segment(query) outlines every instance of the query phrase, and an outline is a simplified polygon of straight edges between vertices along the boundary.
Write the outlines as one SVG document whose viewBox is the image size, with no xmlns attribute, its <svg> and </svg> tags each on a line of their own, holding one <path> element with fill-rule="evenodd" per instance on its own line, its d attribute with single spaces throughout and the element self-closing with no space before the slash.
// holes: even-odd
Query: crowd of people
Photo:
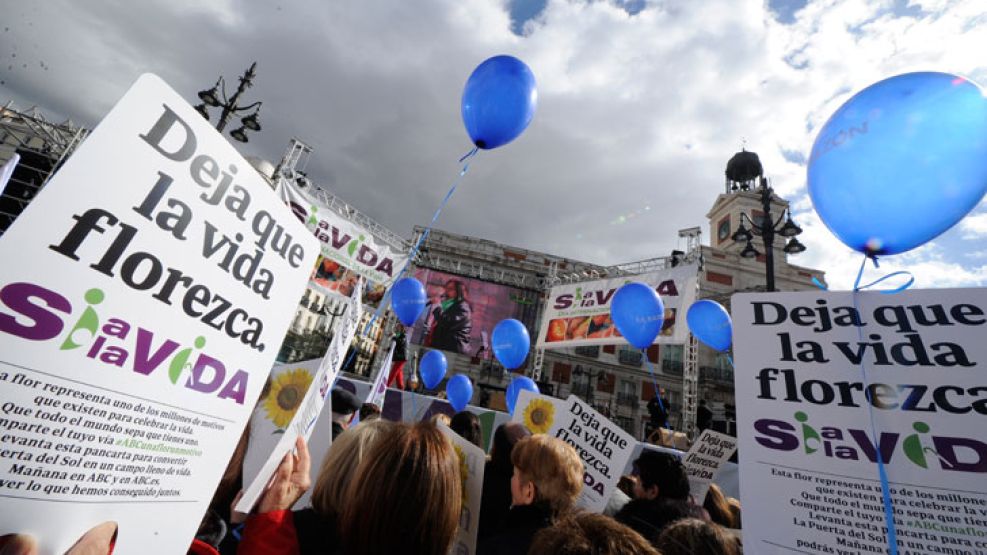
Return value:
<svg viewBox="0 0 987 555">
<path fill-rule="evenodd" d="M 413 424 L 385 420 L 371 407 L 358 405 L 347 392 L 333 390 L 336 422 L 343 423 L 347 412 L 360 411 L 360 422 L 352 428 L 341 424 L 322 462 L 314 472 L 306 443 L 299 437 L 294 452 L 286 455 L 251 515 L 233 512 L 242 483 L 242 463 L 250 432 L 245 431 L 189 552 L 198 555 L 292 555 L 301 554 L 350 555 L 407 553 L 441 555 L 463 552 L 455 549 L 465 496 L 460 457 L 437 423 L 441 418 L 458 435 L 482 448 L 485 444 L 479 418 L 466 411 Z M 589 513 L 576 507 L 583 486 L 584 466 L 574 447 L 561 440 L 542 434 L 531 435 L 520 423 L 505 423 L 495 430 L 484 471 L 480 513 L 477 522 L 477 555 L 556 553 L 570 555 L 681 554 L 732 555 L 741 553 L 739 505 L 713 485 L 703 501 L 691 496 L 685 467 L 674 454 L 644 450 L 634 463 L 632 475 L 623 477 L 604 514 Z M 71 553 L 112 553 L 115 527 L 102 526 L 98 535 L 91 531 Z M 11 536 L 0 540 L 0 553 L 33 553 L 34 543 L 29 537 Z M 292 509 L 306 491 L 311 490 L 310 506 L 299 510 Z"/>
</svg>

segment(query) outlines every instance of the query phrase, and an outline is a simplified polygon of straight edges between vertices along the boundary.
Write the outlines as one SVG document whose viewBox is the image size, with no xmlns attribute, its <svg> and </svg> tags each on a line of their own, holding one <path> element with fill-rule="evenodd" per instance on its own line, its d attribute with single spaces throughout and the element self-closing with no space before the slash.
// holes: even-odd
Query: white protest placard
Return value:
<svg viewBox="0 0 987 555">
<path fill-rule="evenodd" d="M 533 433 L 542 433 L 561 439 L 574 447 L 584 464 L 583 489 L 577 502 L 578 506 L 592 512 L 602 512 L 619 480 L 620 474 L 638 444 L 632 436 L 580 399 L 573 395 L 564 401 L 525 390 L 520 392 L 516 402 L 513 420 L 521 423 Z"/>
<path fill-rule="evenodd" d="M 703 505 L 709 486 L 714 480 L 720 469 L 729 459 L 737 449 L 737 442 L 736 438 L 706 428 L 681 460 L 686 469 L 690 487 L 690 493 L 697 504 Z"/>
<path fill-rule="evenodd" d="M 362 280 L 359 280 L 353 290 L 341 324 L 332 339 L 300 406 L 296 410 L 289 423 L 274 445 L 268 449 L 271 437 L 255 437 L 264 443 L 255 447 L 254 434 L 249 449 L 268 453 L 266 461 L 254 477 L 244 474 L 244 493 L 235 508 L 238 512 L 249 513 L 259 498 L 286 454 L 294 448 L 297 437 L 302 436 L 308 441 L 317 423 L 331 426 L 330 410 L 324 412 L 331 388 L 343 364 L 347 350 L 355 335 L 362 312 L 361 298 L 362 294 Z M 320 443 L 309 450 L 314 466 L 321 461 L 331 442 L 331 431 L 326 438 L 325 434 L 320 434 Z"/>
<path fill-rule="evenodd" d="M 0 246 L 0 427 L 3 437 L 0 452 L 0 534 L 25 533 L 37 537 L 43 553 L 62 553 L 90 528 L 108 520 L 118 523 L 117 552 L 186 552 L 263 386 L 319 249 L 315 242 L 248 163 L 174 91 L 154 75 L 142 75 L 1 239 Z"/>
<path fill-rule="evenodd" d="M 897 294 L 834 292 L 743 294 L 732 297 L 737 384 L 736 389 L 745 550 L 766 554 L 799 552 L 834 553 L 886 552 L 889 540 L 877 460 L 878 452 L 886 467 L 899 553 L 973 553 L 987 549 L 987 378 L 987 289 L 908 290 Z"/>
<path fill-rule="evenodd" d="M 481 502 L 486 457 L 483 450 L 460 436 L 443 423 L 439 422 L 438 427 L 452 442 L 460 463 L 460 470 L 462 482 L 462 510 L 456 540 L 451 552 L 456 555 L 472 555 L 476 553 L 476 542 Z"/>
<path fill-rule="evenodd" d="M 366 397 L 365 402 L 375 405 L 382 408 L 387 389 L 387 383 L 391 368 L 396 345 L 392 342 L 389 350 L 380 367 L 377 375 Z"/>
</svg>

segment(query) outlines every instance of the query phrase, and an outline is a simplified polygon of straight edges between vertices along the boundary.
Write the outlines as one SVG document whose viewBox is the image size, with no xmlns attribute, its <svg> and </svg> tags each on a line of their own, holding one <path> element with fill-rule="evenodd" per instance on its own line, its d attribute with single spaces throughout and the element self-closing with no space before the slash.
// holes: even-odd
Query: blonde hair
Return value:
<svg viewBox="0 0 987 555">
<path fill-rule="evenodd" d="M 557 516 L 573 507 L 583 486 L 584 466 L 578 454 L 572 446 L 562 440 L 542 434 L 537 434 L 521 439 L 514 447 L 511 454 L 511 460 L 523 479 L 536 485 L 535 502 L 545 502 L 551 507 L 553 514 Z"/>
<path fill-rule="evenodd" d="M 430 418 L 430 422 L 434 424 L 442 423 L 448 427 L 451 423 L 451 418 L 447 415 L 443 413 L 436 413 Z"/>
<path fill-rule="evenodd" d="M 339 514 L 347 501 L 345 495 L 350 479 L 366 455 L 387 430 L 394 426 L 394 422 L 378 419 L 365 421 L 339 435 L 330 447 L 321 465 L 311 497 L 312 507 L 318 513 L 324 516 L 331 516 Z"/>
</svg>

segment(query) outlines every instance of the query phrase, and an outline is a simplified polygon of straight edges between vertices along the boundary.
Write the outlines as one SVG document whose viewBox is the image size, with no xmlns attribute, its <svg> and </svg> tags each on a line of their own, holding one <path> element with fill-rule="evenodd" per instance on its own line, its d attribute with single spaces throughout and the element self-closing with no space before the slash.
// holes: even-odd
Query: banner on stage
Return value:
<svg viewBox="0 0 987 555">
<path fill-rule="evenodd" d="M 630 282 L 640 282 L 653 286 L 662 299 L 665 309 L 665 317 L 662 330 L 654 343 L 661 344 L 679 344 L 686 341 L 689 332 L 684 320 L 684 311 L 694 301 L 699 268 L 693 264 L 638 275 L 559 285 L 552 288 L 541 319 L 542 324 L 537 339 L 537 346 L 541 348 L 554 348 L 603 345 L 625 342 L 611 319 L 610 306 L 614 293 L 623 285 Z"/>
<path fill-rule="evenodd" d="M 325 354 L 318 364 L 306 390 L 296 387 L 309 377 L 293 377 L 308 373 L 310 365 L 282 365 L 278 376 L 272 376 L 272 386 L 261 406 L 256 409 L 252 421 L 257 427 L 252 430 L 251 443 L 248 449 L 248 458 L 253 462 L 258 455 L 264 457 L 264 463 L 254 476 L 246 473 L 255 467 L 253 463 L 244 465 L 244 492 L 236 507 L 238 512 L 249 513 L 261 495 L 286 453 L 294 449 L 297 437 L 302 436 L 308 442 L 310 437 L 318 438 L 310 452 L 313 463 L 320 463 L 332 440 L 330 391 L 342 367 L 348 349 L 356 333 L 361 315 L 362 279 L 353 289 L 349 304 L 343 315 L 343 322 L 331 341 Z M 298 404 L 294 404 L 295 396 L 303 390 L 305 395 Z M 280 426 L 285 420 L 290 415 L 285 425 L 270 432 L 270 428 Z M 294 381 L 298 382 L 294 388 L 290 384 Z M 328 410 L 324 410 L 326 404 L 330 405 Z"/>
<path fill-rule="evenodd" d="M 710 483 L 714 482 L 716 477 L 720 470 L 737 449 L 737 439 L 731 436 L 714 431 L 710 429 L 705 429 L 686 454 L 681 458 L 687 472 L 690 488 L 690 493 L 697 504 L 703 505 Z"/>
<path fill-rule="evenodd" d="M 887 552 L 889 537 L 877 460 L 884 460 L 900 553 L 953 552 L 972 553 L 987 548 L 987 381 L 984 363 L 987 357 L 987 289 L 967 289 L 909 290 L 891 295 L 874 292 L 825 292 L 741 294 L 732 297 L 737 384 L 736 390 L 745 548 L 757 553 L 824 552 Z"/>
<path fill-rule="evenodd" d="M 376 304 L 383 296 L 384 292 L 397 278 L 398 274 L 407 262 L 407 253 L 402 249 L 388 245 L 382 237 L 375 236 L 370 230 L 338 213 L 303 191 L 293 182 L 283 180 L 279 188 L 282 199 L 321 245 L 321 255 L 311 280 L 322 289 L 333 294 L 349 297 L 358 276 L 370 282 L 364 284 L 364 304 Z"/>
<path fill-rule="evenodd" d="M 29 533 L 38 539 L 43 553 L 63 553 L 89 529 L 108 520 L 118 524 L 117 552 L 138 552 L 153 544 L 155 551 L 179 553 L 187 550 L 259 395 L 318 252 L 316 242 L 239 153 L 168 85 L 152 74 L 141 76 L 0 240 L 0 340 L 0 398 L 4 399 L 0 534 Z"/>
<path fill-rule="evenodd" d="M 602 512 L 611 496 L 630 457 L 637 447 L 637 442 L 632 436 L 573 394 L 565 401 L 525 390 L 520 392 L 515 407 L 513 420 L 521 423 L 533 433 L 541 433 L 561 439 L 574 447 L 584 464 L 584 486 L 577 502 L 577 506 L 592 512 Z"/>
<path fill-rule="evenodd" d="M 460 436 L 446 425 L 440 422 L 437 427 L 452 441 L 459 463 L 462 487 L 462 510 L 454 546 L 450 552 L 459 555 L 474 555 L 476 551 L 477 534 L 480 512 L 486 456 L 485 451 Z"/>
</svg>

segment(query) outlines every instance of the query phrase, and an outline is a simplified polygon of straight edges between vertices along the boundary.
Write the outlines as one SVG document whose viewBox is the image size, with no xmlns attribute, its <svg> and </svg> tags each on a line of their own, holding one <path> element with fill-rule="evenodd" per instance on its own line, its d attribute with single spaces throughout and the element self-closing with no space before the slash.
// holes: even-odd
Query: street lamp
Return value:
<svg viewBox="0 0 987 555">
<path fill-rule="evenodd" d="M 198 97 L 202 102 L 194 107 L 205 119 L 210 120 L 208 107 L 218 107 L 223 108 L 215 129 L 222 132 L 233 116 L 239 113 L 254 110 L 252 113 L 241 118 L 241 126 L 229 133 L 235 140 L 246 143 L 248 139 L 246 131 L 261 131 L 261 126 L 258 119 L 259 110 L 262 102 L 255 102 L 246 106 L 240 106 L 238 102 L 241 94 L 248 88 L 252 86 L 255 75 L 256 62 L 254 62 L 239 79 L 239 86 L 233 96 L 227 99 L 224 77 L 220 76 L 213 88 L 198 92 Z"/>
<path fill-rule="evenodd" d="M 742 212 L 740 225 L 731 238 L 736 242 L 746 241 L 746 245 L 739 255 L 745 258 L 755 258 L 760 254 L 751 242 L 754 236 L 761 236 L 765 246 L 766 268 L 766 286 L 768 291 L 775 291 L 774 274 L 774 256 L 773 247 L 776 234 L 789 239 L 782 251 L 788 254 L 795 254 L 805 251 L 806 247 L 795 238 L 802 233 L 802 229 L 792 221 L 790 208 L 786 208 L 777 221 L 772 221 L 771 206 L 771 200 L 774 192 L 764 177 L 760 175 L 760 186 L 756 189 L 760 196 L 763 213 L 763 218 L 760 224 L 753 221 L 746 213 Z M 744 219 L 749 224 L 750 229 L 744 228 Z"/>
</svg>

